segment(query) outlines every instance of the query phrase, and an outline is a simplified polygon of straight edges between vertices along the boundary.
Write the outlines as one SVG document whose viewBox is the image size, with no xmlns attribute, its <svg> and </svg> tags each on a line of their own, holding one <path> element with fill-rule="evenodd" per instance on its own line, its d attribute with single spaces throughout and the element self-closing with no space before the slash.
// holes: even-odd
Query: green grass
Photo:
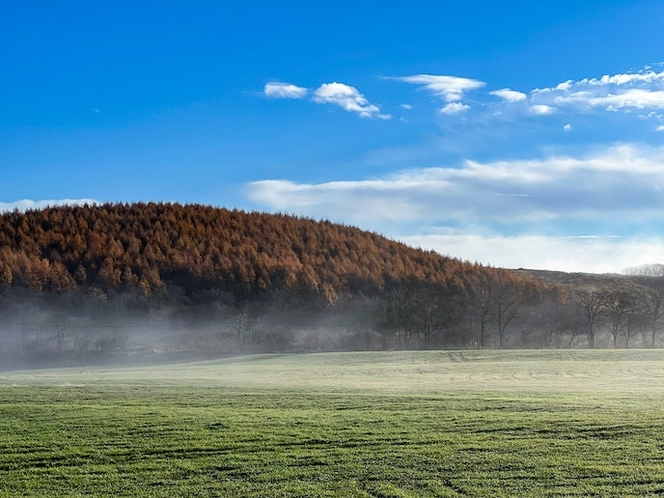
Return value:
<svg viewBox="0 0 664 498">
<path fill-rule="evenodd" d="M 0 496 L 439 496 L 642 496 L 664 494 L 664 351 L 647 351 L 530 351 L 339 353 L 303 355 L 267 355 L 186 364 L 124 368 L 86 368 L 0 373 Z"/>
</svg>

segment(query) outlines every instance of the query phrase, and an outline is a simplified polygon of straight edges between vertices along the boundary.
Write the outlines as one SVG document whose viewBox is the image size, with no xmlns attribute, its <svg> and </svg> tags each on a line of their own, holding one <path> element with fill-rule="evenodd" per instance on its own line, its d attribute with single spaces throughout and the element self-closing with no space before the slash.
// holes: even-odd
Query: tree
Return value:
<svg viewBox="0 0 664 498">
<path fill-rule="evenodd" d="M 58 313 L 55 317 L 55 332 L 54 336 L 58 353 L 62 353 L 64 349 L 65 344 L 68 334 L 67 319 L 62 313 Z"/>
<path fill-rule="evenodd" d="M 576 293 L 575 300 L 578 309 L 585 323 L 586 330 L 586 334 L 588 341 L 588 348 L 595 348 L 595 341 L 600 325 L 600 321 L 604 314 L 605 306 L 605 301 L 602 293 L 598 291 L 581 291 Z"/>
<path fill-rule="evenodd" d="M 391 290 L 385 293 L 379 307 L 377 328 L 385 338 L 388 334 L 395 334 L 404 348 L 408 349 L 412 344 L 412 340 L 416 337 L 420 338 L 424 348 L 430 348 L 445 330 L 459 323 L 463 308 L 463 297 L 461 291 L 457 286 L 451 285 L 447 286 L 415 281 L 403 282 L 393 286 Z"/>
<path fill-rule="evenodd" d="M 613 348 L 617 348 L 617 338 L 623 333 L 628 315 L 635 312 L 635 301 L 632 295 L 625 291 L 620 291 L 612 289 L 601 294 L 600 299 L 603 303 L 602 309 L 608 320 L 610 330 L 613 340 Z M 630 340 L 627 337 L 627 342 Z"/>
<path fill-rule="evenodd" d="M 384 294 L 380 307 L 378 327 L 379 331 L 383 334 L 394 333 L 405 350 L 411 346 L 411 340 L 414 334 L 414 324 L 412 320 L 414 311 L 414 301 L 413 297 L 404 284 L 399 284 Z"/>
<path fill-rule="evenodd" d="M 2 253 L 0 253 L 0 289 L 4 287 L 8 287 L 12 284 L 13 276 L 12 271 L 10 266 L 7 262 L 2 260 Z"/>
<path fill-rule="evenodd" d="M 477 286 L 472 294 L 471 303 L 471 324 L 475 341 L 478 347 L 483 348 L 488 345 L 488 340 L 493 333 L 497 333 L 499 347 L 503 347 L 508 336 L 507 329 L 517 315 L 522 301 L 519 288 L 520 282 L 516 279 L 511 279 L 501 273 L 489 274 L 487 279 Z"/>
<path fill-rule="evenodd" d="M 488 287 L 481 287 L 475 291 L 470 309 L 471 328 L 475 345 L 481 349 L 485 348 L 492 333 L 489 327 L 490 316 L 492 308 L 491 303 L 491 295 Z"/>
<path fill-rule="evenodd" d="M 658 325 L 664 314 L 664 300 L 661 292 L 654 289 L 649 289 L 648 291 L 640 295 L 640 300 L 642 307 L 642 309 L 648 323 L 648 326 L 643 328 L 644 331 L 649 329 L 650 334 L 649 343 L 650 347 L 655 347 L 658 330 Z"/>
<path fill-rule="evenodd" d="M 250 352 L 255 347 L 262 325 L 253 306 L 246 302 L 240 305 L 235 317 L 234 328 L 236 343 L 238 350 Z"/>
<path fill-rule="evenodd" d="M 648 319 L 643 304 L 644 304 L 638 293 L 632 297 L 631 301 L 632 305 L 627 312 L 624 329 L 625 341 L 625 348 L 628 349 L 632 338 L 639 334 L 643 337 L 647 326 Z"/>
<path fill-rule="evenodd" d="M 411 319 L 414 329 L 421 336 L 425 350 L 430 348 L 434 339 L 446 329 L 458 323 L 461 309 L 458 295 L 453 288 L 418 286 L 413 292 L 413 315 Z"/>
<path fill-rule="evenodd" d="M 518 294 L 505 283 L 499 282 L 492 287 L 492 301 L 499 341 L 499 347 L 503 347 L 505 339 L 507 338 L 506 329 L 516 316 L 519 310 L 520 300 Z"/>
</svg>

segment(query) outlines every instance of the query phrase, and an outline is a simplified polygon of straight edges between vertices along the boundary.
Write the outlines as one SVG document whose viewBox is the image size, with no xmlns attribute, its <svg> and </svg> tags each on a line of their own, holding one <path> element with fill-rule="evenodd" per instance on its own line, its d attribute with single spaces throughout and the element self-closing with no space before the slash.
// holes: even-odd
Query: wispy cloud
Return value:
<svg viewBox="0 0 664 498">
<path fill-rule="evenodd" d="M 307 88 L 297 86 L 291 83 L 277 82 L 268 82 L 264 88 L 264 95 L 270 98 L 287 99 L 301 99 L 305 97 L 308 92 Z"/>
<path fill-rule="evenodd" d="M 99 204 L 98 200 L 82 198 L 84 199 L 68 199 L 46 200 L 36 200 L 26 199 L 10 202 L 0 202 L 0 212 L 12 211 L 16 209 L 20 211 L 34 210 L 41 209 L 52 206 L 71 205 L 82 205 L 86 204 L 91 205 Z"/>
<path fill-rule="evenodd" d="M 439 111 L 444 114 L 456 114 L 468 110 L 469 106 L 461 103 L 465 93 L 474 90 L 484 87 L 486 83 L 478 80 L 454 76 L 442 75 L 419 74 L 410 76 L 389 78 L 399 81 L 419 85 L 431 92 L 447 104 Z"/>
<path fill-rule="evenodd" d="M 408 83 L 420 85 L 427 89 L 447 102 L 453 102 L 460 101 L 463 97 L 464 93 L 473 90 L 484 87 L 486 83 L 478 80 L 454 76 L 440 75 L 419 74 L 414 76 L 396 77 L 394 79 Z"/>
<path fill-rule="evenodd" d="M 337 105 L 349 112 L 353 112 L 364 118 L 369 118 L 390 119 L 391 116 L 381 113 L 378 106 L 369 102 L 363 94 L 358 91 L 355 87 L 341 83 L 335 82 L 323 84 L 315 90 L 313 98 L 314 102 L 321 104 L 332 104 Z"/>
</svg>

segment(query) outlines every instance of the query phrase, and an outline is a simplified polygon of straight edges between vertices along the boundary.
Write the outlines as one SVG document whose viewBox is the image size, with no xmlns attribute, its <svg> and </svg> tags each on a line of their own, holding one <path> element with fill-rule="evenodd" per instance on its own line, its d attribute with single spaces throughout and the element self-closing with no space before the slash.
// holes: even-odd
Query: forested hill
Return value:
<svg viewBox="0 0 664 498">
<path fill-rule="evenodd" d="M 396 283 L 417 282 L 468 289 L 481 285 L 488 279 L 507 280 L 516 285 L 523 283 L 534 285 L 532 279 L 514 273 L 472 264 L 414 248 L 356 228 L 291 216 L 244 212 L 199 205 L 184 205 L 165 203 L 137 203 L 55 207 L 25 212 L 10 212 L 0 215 L 0 288 L 20 288 L 43 293 L 90 289 L 106 292 L 137 289 L 145 296 L 175 288 L 189 297 L 199 292 L 212 289 L 229 293 L 240 299 L 248 299 L 263 292 L 281 290 L 307 295 L 315 294 L 332 303 L 343 293 L 373 295 Z"/>
<path fill-rule="evenodd" d="M 56 357 L 60 360 L 110 354 L 161 353 L 223 354 L 237 352 L 412 348 L 525 347 L 651 347 L 661 345 L 660 327 L 664 320 L 664 286 L 661 277 L 633 277 L 499 269 L 471 263 L 415 248 L 354 227 L 292 216 L 236 211 L 205 206 L 161 203 L 138 203 L 58 207 L 0 214 L 0 368 L 18 358 Z"/>
</svg>

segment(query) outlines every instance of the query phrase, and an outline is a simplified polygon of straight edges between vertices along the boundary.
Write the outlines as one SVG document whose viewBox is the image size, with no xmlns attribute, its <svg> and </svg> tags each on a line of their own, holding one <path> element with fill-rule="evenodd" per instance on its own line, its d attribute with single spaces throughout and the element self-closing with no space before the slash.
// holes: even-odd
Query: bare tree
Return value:
<svg viewBox="0 0 664 498">
<path fill-rule="evenodd" d="M 491 297 L 488 287 L 482 287 L 475 291 L 470 309 L 470 317 L 473 340 L 476 346 L 482 349 L 486 347 L 492 334 L 489 326 L 492 307 L 491 306 Z"/>
<path fill-rule="evenodd" d="M 664 276 L 664 264 L 647 264 L 639 266 L 627 268 L 622 271 L 626 275 L 637 276 L 660 277 Z"/>
<path fill-rule="evenodd" d="M 509 288 L 506 284 L 498 283 L 492 288 L 492 302 L 495 316 L 499 342 L 499 347 L 502 348 L 507 337 L 506 329 L 516 316 L 519 310 L 520 302 L 519 296 L 514 290 Z"/>
<path fill-rule="evenodd" d="M 55 333 L 54 335 L 56 343 L 57 352 L 62 353 L 64 349 L 65 344 L 68 334 L 67 319 L 61 312 L 55 316 Z"/>
<path fill-rule="evenodd" d="M 378 325 L 379 330 L 384 337 L 388 334 L 394 333 L 398 339 L 400 347 L 407 349 L 411 346 L 412 339 L 415 334 L 414 325 L 412 319 L 414 311 L 414 300 L 411 292 L 403 285 L 399 285 L 385 294 L 380 307 Z"/>
<path fill-rule="evenodd" d="M 483 348 L 487 346 L 489 338 L 496 332 L 498 337 L 498 346 L 503 347 L 508 336 L 507 329 L 517 315 L 521 304 L 521 299 L 517 289 L 508 282 L 504 282 L 497 279 L 490 279 L 477 287 L 472 294 L 470 307 L 471 313 L 470 318 L 475 342 L 478 347 Z"/>
<path fill-rule="evenodd" d="M 643 312 L 646 317 L 649 326 L 643 328 L 644 332 L 648 329 L 650 333 L 649 342 L 650 347 L 655 347 L 658 330 L 658 326 L 664 314 L 664 299 L 661 292 L 654 289 L 650 289 L 641 295 L 641 301 Z M 646 343 L 645 336 L 644 338 L 644 344 Z"/>
<path fill-rule="evenodd" d="M 412 321 L 415 329 L 422 338 L 424 348 L 427 349 L 431 347 L 432 341 L 446 329 L 456 324 L 460 315 L 460 305 L 458 297 L 454 290 L 439 288 L 420 287 L 414 291 L 414 312 L 412 317 Z"/>
<path fill-rule="evenodd" d="M 233 327 L 235 334 L 236 344 L 239 351 L 251 351 L 254 347 L 258 333 L 261 329 L 261 325 L 256 316 L 254 316 L 248 303 L 244 303 L 240 308 L 235 316 Z"/>
<path fill-rule="evenodd" d="M 635 312 L 635 301 L 632 295 L 626 291 L 610 290 L 601 294 L 601 299 L 603 303 L 604 312 L 608 320 L 610 332 L 613 339 L 613 349 L 617 347 L 617 338 L 624 333 L 628 314 Z"/>
<path fill-rule="evenodd" d="M 600 325 L 600 321 L 604 314 L 605 308 L 605 301 L 602 293 L 598 291 L 581 291 L 576 294 L 575 299 L 577 307 L 580 312 L 585 323 L 586 333 L 589 348 L 594 348 L 596 336 L 599 330 Z"/>
<path fill-rule="evenodd" d="M 412 342 L 416 335 L 412 328 L 400 328 L 396 330 L 395 334 L 399 342 L 399 348 L 404 349 L 410 349 Z"/>
<path fill-rule="evenodd" d="M 539 306 L 540 310 L 537 317 L 537 323 L 543 327 L 546 347 L 552 348 L 557 347 L 571 347 L 574 340 L 580 333 L 586 335 L 581 330 L 577 311 L 572 303 L 554 298 L 543 302 Z"/>
<path fill-rule="evenodd" d="M 411 282 L 398 285 L 388 293 L 382 304 L 379 326 L 382 332 L 393 331 L 406 349 L 410 346 L 414 337 L 418 336 L 421 340 L 424 348 L 430 348 L 441 334 L 458 323 L 461 315 L 462 307 L 462 301 L 460 291 L 453 286 L 447 287 L 416 282 Z"/>
<path fill-rule="evenodd" d="M 625 341 L 625 349 L 629 348 L 631 339 L 640 333 L 643 337 L 647 327 L 648 318 L 645 312 L 644 303 L 643 299 L 639 299 L 641 293 L 632 296 L 632 305 L 628 311 L 626 317 L 624 329 Z"/>
</svg>

